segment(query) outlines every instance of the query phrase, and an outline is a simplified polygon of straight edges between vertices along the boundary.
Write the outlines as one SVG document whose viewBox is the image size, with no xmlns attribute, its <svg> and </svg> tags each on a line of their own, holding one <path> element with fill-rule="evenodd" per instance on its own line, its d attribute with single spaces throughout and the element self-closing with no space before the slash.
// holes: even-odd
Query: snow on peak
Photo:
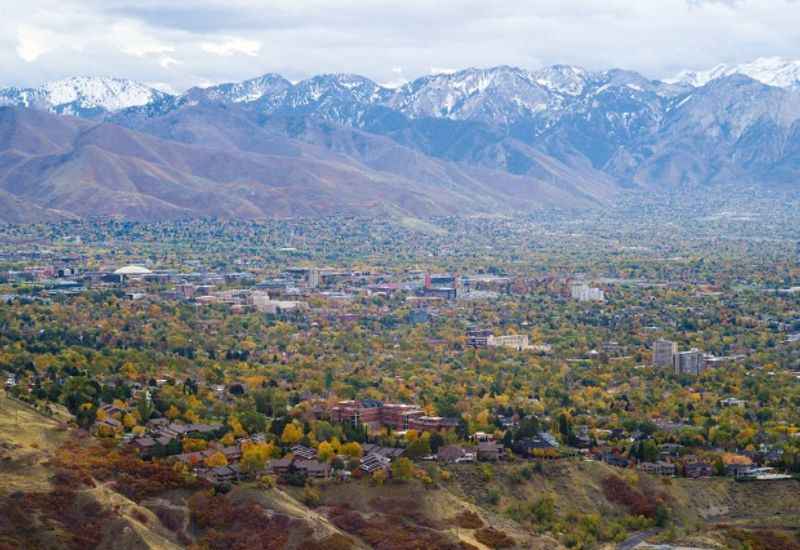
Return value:
<svg viewBox="0 0 800 550">
<path fill-rule="evenodd" d="M 81 108 L 95 108 L 99 107 L 111 111 L 115 111 L 130 107 L 146 105 L 158 97 L 166 94 L 148 86 L 131 80 L 103 77 L 72 77 L 66 79 L 48 82 L 41 87 L 51 105 L 56 106 L 77 102 Z"/>
<path fill-rule="evenodd" d="M 38 87 L 25 89 L 11 88 L 0 89 L 0 97 L 4 104 L 26 106 L 36 105 L 59 112 L 75 114 L 82 110 L 97 110 L 116 111 L 127 108 L 146 105 L 169 95 L 154 88 L 131 80 L 103 77 L 71 77 L 65 79 L 47 82 Z"/>
<path fill-rule="evenodd" d="M 240 82 L 226 83 L 210 87 L 205 89 L 208 97 L 215 100 L 225 100 L 234 103 L 246 103 L 256 101 L 269 94 L 278 94 L 285 93 L 292 85 L 289 81 L 276 74 L 269 73 L 258 77 Z"/>
<path fill-rule="evenodd" d="M 785 88 L 800 85 L 800 60 L 790 60 L 779 57 L 764 57 L 747 64 L 733 65 L 721 64 L 711 69 L 703 71 L 693 71 L 689 70 L 683 71 L 671 79 L 663 81 L 670 84 L 686 84 L 696 87 L 702 86 L 716 79 L 737 74 L 749 77 L 766 85 Z"/>
<path fill-rule="evenodd" d="M 546 67 L 532 73 L 533 78 L 537 84 L 553 92 L 575 96 L 579 95 L 583 92 L 588 74 L 583 68 L 565 65 L 555 65 Z"/>
</svg>

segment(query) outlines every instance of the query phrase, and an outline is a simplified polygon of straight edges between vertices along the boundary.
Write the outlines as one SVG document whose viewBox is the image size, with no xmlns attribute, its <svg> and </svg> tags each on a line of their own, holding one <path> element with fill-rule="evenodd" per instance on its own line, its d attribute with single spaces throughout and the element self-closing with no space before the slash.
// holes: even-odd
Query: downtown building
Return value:
<svg viewBox="0 0 800 550">
<path fill-rule="evenodd" d="M 704 353 L 694 347 L 690 350 L 676 353 L 673 357 L 673 370 L 674 374 L 687 374 L 696 376 L 704 372 L 706 366 Z"/>
<path fill-rule="evenodd" d="M 673 368 L 674 364 L 673 357 L 678 354 L 678 347 L 677 343 L 670 341 L 662 339 L 654 341 L 652 352 L 652 363 L 654 367 L 663 368 Z"/>
<path fill-rule="evenodd" d="M 572 299 L 582 302 L 601 302 L 605 301 L 605 293 L 600 288 L 591 287 L 585 283 L 580 283 L 571 285 L 571 295 Z"/>
</svg>

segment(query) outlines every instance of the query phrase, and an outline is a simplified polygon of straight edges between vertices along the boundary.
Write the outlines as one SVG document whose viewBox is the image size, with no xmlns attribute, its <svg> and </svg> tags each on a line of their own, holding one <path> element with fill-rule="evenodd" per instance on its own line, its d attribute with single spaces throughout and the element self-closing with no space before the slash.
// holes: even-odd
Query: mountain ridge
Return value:
<svg viewBox="0 0 800 550">
<path fill-rule="evenodd" d="M 558 64 L 535 71 L 506 66 L 425 76 L 393 89 L 356 74 L 325 74 L 294 83 L 277 74 L 205 88 L 194 88 L 178 96 L 119 79 L 66 79 L 36 90 L 0 90 L 0 101 L 9 104 L 0 118 L 0 192 L 7 193 L 5 205 L 27 201 L 36 217 L 51 211 L 80 216 L 98 214 L 138 217 L 213 215 L 260 217 L 382 210 L 422 216 L 440 213 L 514 212 L 546 207 L 603 207 L 622 189 L 650 190 L 731 182 L 789 186 L 800 178 L 800 87 L 768 85 L 738 71 L 718 75 L 701 85 L 663 82 L 621 69 L 594 71 Z M 90 133 L 104 132 L 107 139 L 88 143 Z"/>
<path fill-rule="evenodd" d="M 242 103 L 257 102 L 269 94 L 280 95 L 296 89 L 293 107 L 301 106 L 304 94 L 311 98 L 318 97 L 322 88 L 338 85 L 348 89 L 369 88 L 370 94 L 361 94 L 356 99 L 395 108 L 403 104 L 403 98 L 431 84 L 446 81 L 453 83 L 449 88 L 459 90 L 468 96 L 485 89 L 497 75 L 515 75 L 519 80 L 556 94 L 580 96 L 590 81 L 608 80 L 609 75 L 625 74 L 660 91 L 683 87 L 701 87 L 714 80 L 740 73 L 767 85 L 784 88 L 800 85 L 800 60 L 791 60 L 779 57 L 766 57 L 738 65 L 721 64 L 706 70 L 684 70 L 671 78 L 651 79 L 633 71 L 615 68 L 598 71 L 590 71 L 578 66 L 558 64 L 531 70 L 505 65 L 482 68 L 471 67 L 457 71 L 421 76 L 394 89 L 353 73 L 332 73 L 316 75 L 294 83 L 277 73 L 268 73 L 241 81 L 233 81 L 202 88 L 195 87 L 178 94 L 170 94 L 143 83 L 123 78 L 99 76 L 77 76 L 46 82 L 34 88 L 0 87 L 0 105 L 48 108 L 54 112 L 79 116 L 95 116 L 99 111 L 113 112 L 165 101 L 179 102 L 201 96 L 210 99 Z M 470 79 L 479 81 L 471 89 L 467 84 Z"/>
</svg>

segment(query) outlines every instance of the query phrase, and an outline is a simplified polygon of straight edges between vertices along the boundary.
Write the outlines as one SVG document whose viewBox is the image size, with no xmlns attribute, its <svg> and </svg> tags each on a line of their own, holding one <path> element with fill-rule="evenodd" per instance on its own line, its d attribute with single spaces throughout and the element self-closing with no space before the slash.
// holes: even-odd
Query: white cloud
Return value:
<svg viewBox="0 0 800 550">
<path fill-rule="evenodd" d="M 159 59 L 159 64 L 162 68 L 167 69 L 171 66 L 183 63 L 179 60 L 168 56 L 164 56 Z"/>
<path fill-rule="evenodd" d="M 800 32 L 796 23 L 799 3 L 794 0 L 528 0 L 524 2 L 393 0 L 161 0 L 29 0 L 4 3 L 0 26 L 0 65 L 3 69 L 1 85 L 31 85 L 76 74 L 108 74 L 140 80 L 166 82 L 178 91 L 201 82 L 223 82 L 243 79 L 275 71 L 294 81 L 319 73 L 354 72 L 391 85 L 429 73 L 445 73 L 472 66 L 485 67 L 504 64 L 531 69 L 554 63 L 577 64 L 589 69 L 628 68 L 653 78 L 670 76 L 682 69 L 706 69 L 721 63 L 742 63 L 769 56 L 800 57 Z"/>
<path fill-rule="evenodd" d="M 445 74 L 452 74 L 458 71 L 458 69 L 451 68 L 431 67 L 430 68 L 430 72 L 432 75 Z"/>
<path fill-rule="evenodd" d="M 52 50 L 53 46 L 53 40 L 52 33 L 46 30 L 26 25 L 20 25 L 17 31 L 17 37 L 16 54 L 23 60 L 28 63 L 35 62 L 38 58 Z"/>
<path fill-rule="evenodd" d="M 257 56 L 261 48 L 261 42 L 235 37 L 228 37 L 223 40 L 215 42 L 203 42 L 200 46 L 203 51 L 216 55 L 224 57 L 228 57 L 240 54 L 250 56 Z"/>
<path fill-rule="evenodd" d="M 175 52 L 175 47 L 160 40 L 146 30 L 141 23 L 126 21 L 122 21 L 112 25 L 108 35 L 108 41 L 117 44 L 122 52 L 130 56 L 141 57 L 170 53 Z"/>
</svg>

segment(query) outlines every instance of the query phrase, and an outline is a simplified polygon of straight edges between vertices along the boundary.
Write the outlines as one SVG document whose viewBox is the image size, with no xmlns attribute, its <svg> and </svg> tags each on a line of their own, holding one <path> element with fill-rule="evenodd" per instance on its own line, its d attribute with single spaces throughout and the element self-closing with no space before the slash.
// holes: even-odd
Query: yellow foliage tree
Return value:
<svg viewBox="0 0 800 550">
<path fill-rule="evenodd" d="M 114 429 L 110 426 L 106 424 L 102 424 L 97 427 L 97 435 L 104 438 L 113 437 L 115 433 Z"/>
<path fill-rule="evenodd" d="M 267 489 L 271 489 L 275 487 L 277 483 L 276 477 L 269 475 L 264 475 L 259 478 L 259 482 L 262 488 Z"/>
<path fill-rule="evenodd" d="M 194 452 L 206 450 L 208 446 L 208 442 L 206 440 L 193 438 L 184 438 L 182 441 L 182 448 L 183 452 Z"/>
<path fill-rule="evenodd" d="M 121 373 L 125 376 L 130 380 L 135 380 L 138 376 L 138 371 L 136 367 L 130 362 L 126 362 L 121 369 Z"/>
<path fill-rule="evenodd" d="M 302 429 L 298 425 L 291 423 L 286 425 L 282 433 L 281 440 L 285 443 L 290 445 L 298 442 L 302 439 L 303 435 Z"/>
<path fill-rule="evenodd" d="M 248 443 L 243 446 L 242 452 L 241 465 L 244 470 L 250 472 L 255 472 L 261 470 L 265 467 L 266 463 L 273 454 L 273 446 L 269 443 Z"/>
<path fill-rule="evenodd" d="M 227 459 L 223 453 L 219 452 L 216 452 L 205 458 L 205 465 L 210 468 L 225 466 L 228 464 Z"/>
<path fill-rule="evenodd" d="M 126 413 L 123 417 L 122 421 L 124 426 L 129 429 L 133 428 L 137 425 L 137 421 L 134 415 L 130 414 L 131 413 Z"/>
<path fill-rule="evenodd" d="M 388 477 L 385 469 L 381 468 L 376 470 L 372 473 L 372 480 L 377 486 L 382 486 Z"/>
<path fill-rule="evenodd" d="M 478 414 L 476 418 L 476 422 L 480 427 L 485 428 L 489 425 L 489 411 L 486 409 L 482 409 Z"/>
<path fill-rule="evenodd" d="M 318 447 L 318 456 L 319 460 L 327 462 L 333 458 L 335 454 L 333 448 L 331 444 L 327 442 L 321 442 Z"/>
<path fill-rule="evenodd" d="M 247 432 L 243 427 L 240 421 L 237 417 L 233 416 L 229 418 L 228 423 L 235 437 L 243 437 L 247 436 Z"/>
<path fill-rule="evenodd" d="M 414 470 L 414 465 L 408 458 L 400 457 L 391 466 L 393 477 L 399 480 L 407 480 L 412 477 Z"/>
<path fill-rule="evenodd" d="M 175 405 L 171 405 L 165 414 L 171 420 L 173 420 L 179 416 L 180 412 L 176 406 Z"/>
<path fill-rule="evenodd" d="M 356 442 L 351 442 L 344 444 L 341 448 L 341 453 L 347 456 L 355 458 L 359 458 L 363 455 L 363 451 L 360 444 Z"/>
</svg>

